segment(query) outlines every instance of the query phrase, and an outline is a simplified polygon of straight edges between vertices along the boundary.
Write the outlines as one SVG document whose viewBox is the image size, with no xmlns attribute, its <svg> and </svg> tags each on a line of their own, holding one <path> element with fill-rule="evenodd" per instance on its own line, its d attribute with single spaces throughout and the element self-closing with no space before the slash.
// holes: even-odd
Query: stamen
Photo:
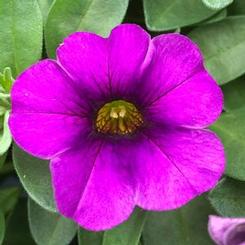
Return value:
<svg viewBox="0 0 245 245">
<path fill-rule="evenodd" d="M 96 122 L 96 127 L 97 131 L 102 133 L 113 134 L 124 135 L 133 133 L 138 128 L 143 124 L 143 118 L 141 114 L 133 104 L 126 101 L 121 100 L 117 100 L 106 104 L 99 110 L 97 115 Z"/>
</svg>

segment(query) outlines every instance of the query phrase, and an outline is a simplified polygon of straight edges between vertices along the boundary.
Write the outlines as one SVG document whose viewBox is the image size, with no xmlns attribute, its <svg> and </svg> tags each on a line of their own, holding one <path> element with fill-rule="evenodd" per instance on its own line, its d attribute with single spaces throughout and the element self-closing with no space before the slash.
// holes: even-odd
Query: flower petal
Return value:
<svg viewBox="0 0 245 245">
<path fill-rule="evenodd" d="M 209 217 L 208 230 L 211 237 L 216 243 L 220 245 L 226 244 L 241 244 L 238 242 L 234 242 L 233 240 L 233 243 L 229 239 L 233 238 L 234 239 L 239 238 L 235 235 L 239 235 L 240 225 L 242 225 L 243 233 L 244 231 L 245 218 L 233 218 L 221 217 L 213 215 L 210 215 Z M 230 242 L 227 241 L 229 240 Z"/>
<path fill-rule="evenodd" d="M 11 92 L 12 110 L 10 115 L 9 126 L 14 139 L 18 145 L 29 153 L 42 158 L 49 158 L 58 153 L 72 146 L 76 138 L 80 136 L 83 131 L 88 128 L 88 121 L 84 118 L 85 110 L 82 106 L 85 106 L 84 101 L 79 96 L 73 87 L 72 82 L 68 76 L 64 72 L 54 61 L 48 60 L 44 60 L 34 65 L 25 71 L 16 79 Z"/>
<path fill-rule="evenodd" d="M 76 82 L 78 86 L 88 98 L 95 100 L 103 100 L 104 96 L 107 96 L 109 91 L 108 62 L 108 44 L 107 39 L 101 37 L 97 35 L 92 33 L 82 32 L 76 32 L 67 37 L 57 50 L 57 57 L 58 61 L 63 67 L 73 78 Z"/>
<path fill-rule="evenodd" d="M 109 37 L 109 66 L 111 87 L 113 94 L 119 95 L 124 95 L 130 91 L 134 91 L 136 83 L 139 78 L 141 73 L 145 66 L 149 63 L 150 59 L 150 37 L 148 33 L 143 30 L 140 26 L 133 24 L 122 24 L 113 29 Z"/>
<path fill-rule="evenodd" d="M 134 208 L 133 191 L 129 176 L 128 169 L 124 162 L 114 152 L 114 148 L 113 144 L 101 143 L 91 143 L 85 142 L 82 146 L 75 150 L 68 151 L 52 161 L 51 166 L 52 177 L 55 191 L 55 197 L 59 211 L 66 216 L 73 219 L 82 226 L 93 231 L 108 229 L 122 222 L 128 218 Z"/>
<path fill-rule="evenodd" d="M 153 38 L 152 42 L 154 50 L 151 63 L 145 71 L 143 78 L 143 80 L 139 86 L 141 98 L 146 104 L 151 103 L 164 94 L 169 91 L 173 89 L 180 84 L 197 72 L 201 69 L 203 69 L 203 58 L 199 49 L 197 45 L 188 38 L 182 35 L 178 34 L 164 34 Z"/>
<path fill-rule="evenodd" d="M 176 88 L 160 98 L 151 105 L 146 108 L 146 113 L 147 117 L 151 120 L 162 124 L 183 126 L 201 128 L 206 127 L 214 122 L 218 118 L 222 111 L 223 101 L 223 95 L 221 89 L 212 78 L 205 70 L 196 74 L 177 87 Z"/>
<path fill-rule="evenodd" d="M 169 129 L 164 131 L 160 130 L 146 134 L 147 139 L 140 144 L 142 148 L 139 152 L 137 159 L 141 159 L 137 164 L 135 172 L 139 185 L 138 189 L 137 204 L 146 209 L 164 210 L 173 209 L 182 206 L 190 200 L 215 186 L 224 171 L 224 152 L 223 147 L 219 139 L 211 132 L 203 130 L 188 130 L 182 129 L 174 130 Z"/>
</svg>

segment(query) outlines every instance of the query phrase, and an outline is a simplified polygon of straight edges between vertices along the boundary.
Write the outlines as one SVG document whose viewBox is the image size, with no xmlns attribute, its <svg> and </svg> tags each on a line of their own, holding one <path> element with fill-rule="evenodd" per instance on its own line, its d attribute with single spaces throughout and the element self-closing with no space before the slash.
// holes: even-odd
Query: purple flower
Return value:
<svg viewBox="0 0 245 245">
<path fill-rule="evenodd" d="M 218 137 L 212 132 L 204 128 L 208 126 L 218 118 L 222 110 L 223 99 L 221 89 L 203 67 L 203 58 L 198 47 L 186 37 L 179 34 L 164 34 L 152 39 L 141 27 L 131 24 L 123 24 L 113 29 L 109 38 L 104 38 L 92 33 L 78 32 L 71 35 L 57 48 L 57 61 L 48 59 L 41 61 L 24 71 L 17 79 L 12 90 L 12 110 L 9 123 L 13 137 L 18 145 L 31 154 L 44 159 L 51 159 L 50 166 L 57 208 L 65 216 L 71 218 L 85 228 L 93 230 L 102 230 L 110 228 L 126 220 L 137 205 L 146 210 L 170 210 L 180 207 L 195 197 L 215 186 L 224 171 L 224 149 Z"/>
<path fill-rule="evenodd" d="M 208 229 L 211 237 L 218 245 L 245 245 L 245 218 L 225 218 L 217 216 L 211 215 L 210 214 L 209 219 Z"/>
</svg>

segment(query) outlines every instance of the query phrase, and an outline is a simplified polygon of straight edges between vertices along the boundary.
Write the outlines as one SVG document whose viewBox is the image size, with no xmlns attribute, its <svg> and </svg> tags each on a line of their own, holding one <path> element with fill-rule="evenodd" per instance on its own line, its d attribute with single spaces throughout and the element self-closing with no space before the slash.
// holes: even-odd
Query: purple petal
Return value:
<svg viewBox="0 0 245 245">
<path fill-rule="evenodd" d="M 54 61 L 48 60 L 44 60 L 34 65 L 22 73 L 15 82 L 11 92 L 12 108 L 9 121 L 10 129 L 14 139 L 24 150 L 36 156 L 44 158 L 50 158 L 54 155 L 71 147 L 77 137 L 79 137 L 84 130 L 88 128 L 88 122 L 84 117 L 85 109 L 82 107 L 84 103 L 75 91 L 72 85 L 72 81 L 67 76 L 64 72 Z"/>
<path fill-rule="evenodd" d="M 147 107 L 146 111 L 147 111 L 146 115 L 150 118 L 149 119 L 162 124 L 169 125 L 178 125 L 190 127 L 202 128 L 207 126 L 214 122 L 222 112 L 223 101 L 223 97 L 222 92 L 220 88 L 212 78 L 205 70 L 196 74 L 177 87 L 166 94 L 160 98 L 151 105 Z"/>
<path fill-rule="evenodd" d="M 78 87 L 84 92 L 88 98 L 95 100 L 102 100 L 103 96 L 107 95 L 109 91 L 108 72 L 108 44 L 107 40 L 95 34 L 91 33 L 82 32 L 78 32 L 72 34 L 65 39 L 63 44 L 61 44 L 57 50 L 57 57 L 58 61 L 63 67 L 73 78 L 76 82 Z"/>
<path fill-rule="evenodd" d="M 88 96 L 98 100 L 111 93 L 115 96 L 124 95 L 124 97 L 126 92 L 135 90 L 134 89 L 133 85 L 139 77 L 142 70 L 149 60 L 147 55 L 150 41 L 150 36 L 139 26 L 131 24 L 123 24 L 113 29 L 108 39 L 105 39 L 94 34 L 90 33 L 76 33 L 71 35 L 65 39 L 63 44 L 57 49 L 57 57 L 60 63 L 73 77 L 77 82 L 81 88 L 87 91 Z"/>
<path fill-rule="evenodd" d="M 115 149 L 113 144 L 100 143 L 96 142 L 91 144 L 86 141 L 77 149 L 66 152 L 51 162 L 51 168 L 52 176 L 55 192 L 55 197 L 59 211 L 66 216 L 74 219 L 77 223 L 86 228 L 94 231 L 108 229 L 117 225 L 127 219 L 133 210 L 134 206 L 133 191 L 129 176 L 129 169 L 119 156 L 113 152 Z"/>
<path fill-rule="evenodd" d="M 133 91 L 135 89 L 135 85 L 140 76 L 141 72 L 143 71 L 145 66 L 149 63 L 150 59 L 150 37 L 148 33 L 143 30 L 140 26 L 132 24 L 123 24 L 113 29 L 109 37 L 109 67 L 110 75 L 111 87 L 113 94 L 125 95 L 129 90 Z"/>
<path fill-rule="evenodd" d="M 237 245 L 244 244 L 241 242 L 245 242 L 245 238 L 244 236 L 245 232 L 244 227 L 245 229 L 245 218 L 231 218 L 221 217 L 213 215 L 210 215 L 209 217 L 208 230 L 211 237 L 218 245 Z"/>
<path fill-rule="evenodd" d="M 137 204 L 145 209 L 156 210 L 166 210 L 180 207 L 198 195 L 213 188 L 216 184 L 224 171 L 224 150 L 220 140 L 216 137 L 214 133 L 204 130 L 187 130 L 183 129 L 175 130 L 168 129 L 164 131 L 159 130 L 147 135 L 147 139 L 141 143 L 141 147 L 138 150 L 137 165 L 135 172 L 139 184 L 138 189 Z"/>
<path fill-rule="evenodd" d="M 154 52 L 151 63 L 148 68 L 147 68 L 143 77 L 144 80 L 139 86 L 140 91 L 142 98 L 145 102 L 145 104 L 151 103 L 164 94 L 170 90 L 174 89 L 177 86 L 192 76 L 201 69 L 203 69 L 203 58 L 199 49 L 197 45 L 185 36 L 178 34 L 164 34 L 153 38 L 152 43 L 154 47 Z"/>
</svg>

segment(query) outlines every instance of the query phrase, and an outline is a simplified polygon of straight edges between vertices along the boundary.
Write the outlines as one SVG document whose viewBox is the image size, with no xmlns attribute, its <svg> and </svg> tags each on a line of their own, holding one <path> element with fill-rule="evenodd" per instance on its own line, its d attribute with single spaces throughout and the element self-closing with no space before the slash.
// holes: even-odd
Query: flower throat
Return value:
<svg viewBox="0 0 245 245">
<path fill-rule="evenodd" d="M 139 128 L 143 123 L 143 118 L 141 114 L 138 110 L 133 104 L 123 100 L 116 100 L 106 104 L 98 111 L 95 124 L 96 128 L 97 131 L 102 133 L 109 134 L 126 135 L 134 133 L 138 127 Z"/>
</svg>

